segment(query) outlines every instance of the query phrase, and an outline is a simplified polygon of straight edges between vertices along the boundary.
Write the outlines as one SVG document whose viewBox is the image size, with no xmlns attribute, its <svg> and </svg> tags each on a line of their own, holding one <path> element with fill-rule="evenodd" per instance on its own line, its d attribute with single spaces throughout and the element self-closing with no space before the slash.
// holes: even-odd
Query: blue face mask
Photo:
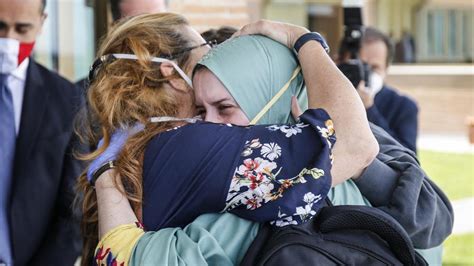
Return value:
<svg viewBox="0 0 474 266">
<path fill-rule="evenodd" d="M 133 54 L 108 54 L 101 57 L 95 61 L 91 67 L 89 74 L 89 85 L 95 77 L 100 68 L 103 63 L 112 60 L 119 59 L 134 60 L 138 60 L 137 56 Z M 193 88 L 191 79 L 185 73 L 175 62 L 169 59 L 157 57 L 152 57 L 150 60 L 151 62 L 162 63 L 166 62 L 171 64 L 173 67 L 189 86 L 191 88 Z"/>
</svg>

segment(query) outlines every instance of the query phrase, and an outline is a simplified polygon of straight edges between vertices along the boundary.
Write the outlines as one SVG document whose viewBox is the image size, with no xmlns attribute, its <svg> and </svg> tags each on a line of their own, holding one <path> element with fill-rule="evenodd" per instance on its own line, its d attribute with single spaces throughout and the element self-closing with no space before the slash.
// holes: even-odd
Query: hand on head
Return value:
<svg viewBox="0 0 474 266">
<path fill-rule="evenodd" d="M 248 24 L 243 27 L 232 36 L 232 38 L 239 36 L 248 35 L 258 34 L 266 36 L 286 46 L 291 49 L 293 49 L 295 42 L 304 34 L 309 32 L 309 30 L 303 27 L 298 26 L 286 23 L 279 22 L 266 20 L 260 20 L 253 23 Z"/>
</svg>

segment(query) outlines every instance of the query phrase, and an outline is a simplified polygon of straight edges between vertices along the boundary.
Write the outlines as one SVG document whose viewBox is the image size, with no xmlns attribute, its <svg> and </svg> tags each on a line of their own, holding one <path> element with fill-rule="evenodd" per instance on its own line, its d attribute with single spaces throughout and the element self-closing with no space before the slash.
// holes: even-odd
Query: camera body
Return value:
<svg viewBox="0 0 474 266">
<path fill-rule="evenodd" d="M 370 81 L 371 69 L 369 65 L 361 61 L 359 57 L 360 50 L 364 33 L 364 27 L 362 21 L 362 13 L 360 7 L 344 7 L 344 24 L 345 26 L 343 39 L 341 43 L 341 51 L 343 51 L 349 55 L 349 59 L 341 58 L 344 61 L 337 66 L 341 71 L 351 82 L 356 89 L 358 85 L 363 79 L 366 87 L 370 87 Z"/>
</svg>

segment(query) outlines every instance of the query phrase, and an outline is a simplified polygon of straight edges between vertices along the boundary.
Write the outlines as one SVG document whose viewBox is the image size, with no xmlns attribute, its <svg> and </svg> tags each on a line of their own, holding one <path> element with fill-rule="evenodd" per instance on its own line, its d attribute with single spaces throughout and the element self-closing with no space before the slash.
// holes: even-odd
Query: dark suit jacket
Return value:
<svg viewBox="0 0 474 266">
<path fill-rule="evenodd" d="M 406 96 L 398 94 L 394 89 L 387 86 L 384 86 L 380 92 L 375 97 L 373 106 L 367 110 L 368 120 L 373 123 L 382 128 L 403 145 L 416 153 L 416 142 L 418 130 L 418 109 L 417 105 L 413 100 Z"/>
<path fill-rule="evenodd" d="M 79 89 L 69 82 L 31 60 L 28 68 L 22 110 L 19 134 L 17 139 L 13 173 L 12 186 L 10 190 L 10 227 L 14 265 L 73 265 L 80 251 L 80 239 L 78 221 L 73 219 L 72 202 L 74 198 L 73 188 L 76 179 L 82 170 L 81 164 L 73 159 L 72 150 L 77 142 L 73 130 L 73 120 L 82 102 L 82 95 Z"/>
</svg>

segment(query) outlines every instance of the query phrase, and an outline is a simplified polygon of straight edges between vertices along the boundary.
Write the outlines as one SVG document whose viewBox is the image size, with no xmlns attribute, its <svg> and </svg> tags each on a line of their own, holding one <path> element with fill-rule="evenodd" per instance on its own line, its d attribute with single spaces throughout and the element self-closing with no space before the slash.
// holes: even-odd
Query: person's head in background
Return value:
<svg viewBox="0 0 474 266">
<path fill-rule="evenodd" d="M 375 72 L 381 76 L 384 81 L 387 74 L 387 70 L 393 58 L 394 51 L 393 50 L 393 45 L 390 38 L 385 34 L 379 30 L 372 27 L 367 27 L 365 30 L 361 45 L 359 56 L 362 61 L 368 63 L 374 73 Z M 339 49 L 338 57 L 340 62 L 348 58 L 349 54 L 347 49 L 342 42 Z"/>
<path fill-rule="evenodd" d="M 133 16 L 148 13 L 158 13 L 167 11 L 168 5 L 169 0 L 110 0 L 110 6 L 112 14 L 113 20 L 116 21 L 124 17 Z"/>
<path fill-rule="evenodd" d="M 14 39 L 22 43 L 34 43 L 42 30 L 43 24 L 47 16 L 45 12 L 46 0 L 0 0 L 0 38 L 5 38 Z"/>
<path fill-rule="evenodd" d="M 379 74 L 385 80 L 387 74 L 387 70 L 393 58 L 393 46 L 390 38 L 385 34 L 379 30 L 374 28 L 368 27 L 365 32 L 364 35 L 360 51 L 360 59 L 363 61 L 368 63 L 373 71 Z"/>
<path fill-rule="evenodd" d="M 231 37 L 238 29 L 235 28 L 230 26 L 223 26 L 217 29 L 210 29 L 200 34 L 206 41 L 210 42 L 215 40 L 218 44 L 219 44 L 225 41 Z"/>
</svg>

